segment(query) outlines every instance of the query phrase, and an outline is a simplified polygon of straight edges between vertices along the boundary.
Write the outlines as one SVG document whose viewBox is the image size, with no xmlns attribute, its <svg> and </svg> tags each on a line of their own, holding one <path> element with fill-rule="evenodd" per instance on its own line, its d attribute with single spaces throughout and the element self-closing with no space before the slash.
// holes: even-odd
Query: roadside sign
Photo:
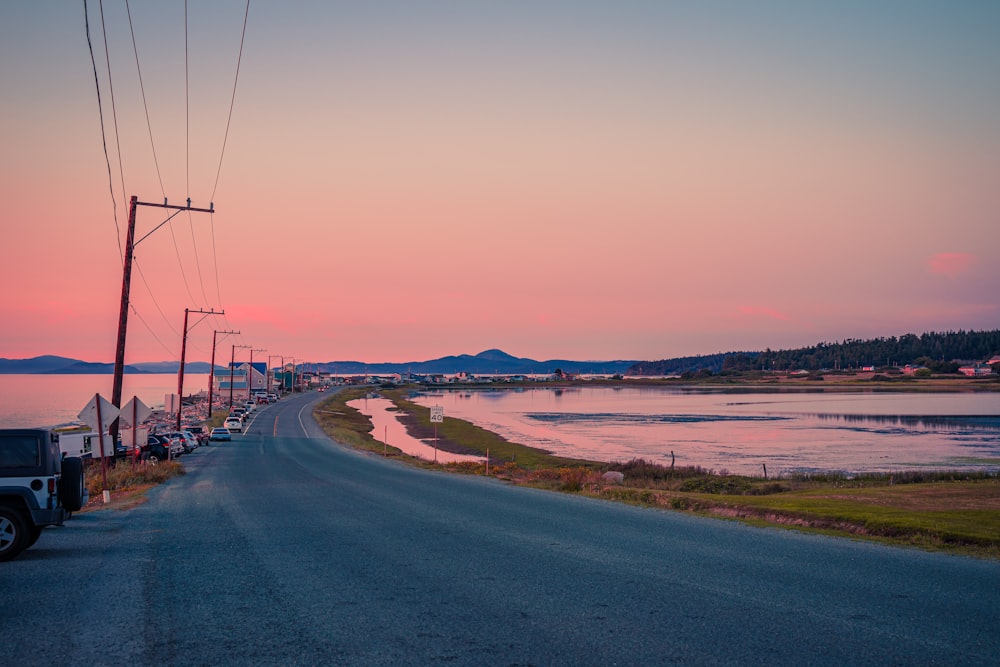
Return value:
<svg viewBox="0 0 1000 667">
<path fill-rule="evenodd" d="M 444 420 L 444 408 L 441 406 L 430 406 L 430 422 L 435 423 L 442 423 Z"/>
<path fill-rule="evenodd" d="M 126 405 L 121 408 L 120 421 L 124 426 L 133 427 L 137 426 L 152 415 L 152 410 L 136 397 L 133 397 Z M 103 407 L 102 408 L 102 420 L 104 416 Z M 136 424 L 132 423 L 134 417 Z"/>
<path fill-rule="evenodd" d="M 148 428 L 140 428 L 135 430 L 129 429 L 123 430 L 121 433 L 122 443 L 127 449 L 131 450 L 134 446 L 136 441 L 143 443 L 147 442 L 148 436 Z"/>
<path fill-rule="evenodd" d="M 97 393 L 93 397 L 78 415 L 78 418 L 89 426 L 94 430 L 99 432 L 112 423 L 119 415 L 119 409 Z M 100 406 L 100 420 L 98 420 L 98 406 Z"/>
</svg>

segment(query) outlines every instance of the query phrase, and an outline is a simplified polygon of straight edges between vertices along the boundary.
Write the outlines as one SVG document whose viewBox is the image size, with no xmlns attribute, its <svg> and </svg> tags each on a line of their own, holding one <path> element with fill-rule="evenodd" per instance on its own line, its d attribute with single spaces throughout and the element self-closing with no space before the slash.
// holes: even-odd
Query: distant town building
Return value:
<svg viewBox="0 0 1000 667">
<path fill-rule="evenodd" d="M 960 367 L 959 372 L 967 376 L 975 377 L 990 376 L 993 372 L 991 367 L 981 364 L 975 364 Z"/>
</svg>

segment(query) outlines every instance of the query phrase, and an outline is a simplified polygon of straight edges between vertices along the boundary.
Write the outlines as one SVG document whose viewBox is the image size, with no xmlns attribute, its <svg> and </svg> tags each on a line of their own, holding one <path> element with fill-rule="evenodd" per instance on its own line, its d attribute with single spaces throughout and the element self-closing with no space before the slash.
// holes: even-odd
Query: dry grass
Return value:
<svg viewBox="0 0 1000 667">
<path fill-rule="evenodd" d="M 135 464 L 129 461 L 120 461 L 107 469 L 107 489 L 110 493 L 112 501 L 110 506 L 119 509 L 126 509 L 145 501 L 145 491 L 174 477 L 185 474 L 183 466 L 178 462 L 161 462 L 154 465 L 142 462 Z M 85 482 L 90 498 L 88 504 L 83 511 L 110 507 L 103 501 L 104 477 L 100 464 L 92 463 L 85 467 Z"/>
<path fill-rule="evenodd" d="M 1000 481 L 995 474 L 935 473 L 916 471 L 851 477 L 836 475 L 771 479 L 735 475 L 696 467 L 669 467 L 637 459 L 607 464 L 554 457 L 544 452 L 505 441 L 497 435 L 451 417 L 440 428 L 441 441 L 460 451 L 491 452 L 489 467 L 483 463 L 460 463 L 435 466 L 458 473 L 496 476 L 513 484 L 586 495 L 616 501 L 740 520 L 746 522 L 834 534 L 856 536 L 901 545 L 1000 559 Z M 346 444 L 358 446 L 381 453 L 382 445 L 371 438 L 369 420 L 344 404 L 362 393 L 339 392 L 316 409 L 322 425 L 333 438 Z M 429 410 L 406 400 L 400 391 L 384 392 L 406 416 L 403 420 L 412 436 L 420 437 L 429 426 Z M 624 474 L 624 484 L 607 483 L 600 475 L 612 469 Z M 404 460 L 431 468 L 433 464 L 401 455 Z"/>
</svg>

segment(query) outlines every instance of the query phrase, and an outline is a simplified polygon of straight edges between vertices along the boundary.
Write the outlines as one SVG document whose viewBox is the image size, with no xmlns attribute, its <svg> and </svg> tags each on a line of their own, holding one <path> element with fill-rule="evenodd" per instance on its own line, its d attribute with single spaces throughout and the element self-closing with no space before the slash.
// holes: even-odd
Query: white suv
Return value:
<svg viewBox="0 0 1000 667">
<path fill-rule="evenodd" d="M 88 499 L 84 478 L 82 459 L 75 457 L 62 458 L 57 433 L 43 429 L 0 429 L 0 561 L 10 560 L 35 543 L 44 526 L 61 525 L 75 511 L 81 509 Z"/>
</svg>

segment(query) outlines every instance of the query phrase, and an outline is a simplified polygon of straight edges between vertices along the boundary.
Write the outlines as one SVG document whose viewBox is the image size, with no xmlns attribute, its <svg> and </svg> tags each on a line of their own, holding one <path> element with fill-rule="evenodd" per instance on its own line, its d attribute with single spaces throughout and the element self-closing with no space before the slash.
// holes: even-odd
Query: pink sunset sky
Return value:
<svg viewBox="0 0 1000 667">
<path fill-rule="evenodd" d="M 1000 329 L 1000 38 L 1000 3 L 986 2 L 618 2 L 291 2 L 251 4 L 234 99 L 233 94 L 246 2 L 189 3 L 186 63 L 184 2 L 130 2 L 131 29 L 123 2 L 87 3 L 101 107 L 81 3 L 12 2 L 0 8 L 0 194 L 3 243 L 0 358 L 53 354 L 106 363 L 114 359 L 128 198 L 216 208 L 215 215 L 182 213 L 161 228 L 165 210 L 139 207 L 133 277 L 126 362 L 178 359 L 185 308 L 225 311 L 225 316 L 191 317 L 187 360 L 209 360 L 213 330 L 240 330 L 220 340 L 224 363 L 234 343 L 305 361 L 412 361 L 497 348 L 532 359 L 651 359 L 933 331 Z"/>
</svg>

